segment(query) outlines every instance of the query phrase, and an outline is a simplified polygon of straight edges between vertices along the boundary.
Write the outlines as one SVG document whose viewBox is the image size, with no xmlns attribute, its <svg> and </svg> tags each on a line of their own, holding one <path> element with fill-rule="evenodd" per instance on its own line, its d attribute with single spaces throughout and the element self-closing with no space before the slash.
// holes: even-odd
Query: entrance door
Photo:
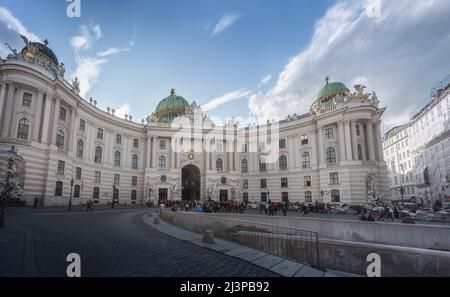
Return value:
<svg viewBox="0 0 450 297">
<path fill-rule="evenodd" d="M 220 202 L 224 202 L 228 201 L 228 190 L 220 190 Z"/>
<path fill-rule="evenodd" d="M 200 201 L 201 199 L 200 195 L 201 191 L 201 177 L 199 168 L 193 165 L 186 165 L 182 170 L 182 200 L 189 201 Z"/>
<path fill-rule="evenodd" d="M 113 192 L 113 197 L 114 203 L 119 203 L 119 189 L 115 188 Z"/>
<path fill-rule="evenodd" d="M 159 199 L 160 203 L 162 201 L 167 201 L 168 197 L 168 189 L 159 189 Z"/>
</svg>

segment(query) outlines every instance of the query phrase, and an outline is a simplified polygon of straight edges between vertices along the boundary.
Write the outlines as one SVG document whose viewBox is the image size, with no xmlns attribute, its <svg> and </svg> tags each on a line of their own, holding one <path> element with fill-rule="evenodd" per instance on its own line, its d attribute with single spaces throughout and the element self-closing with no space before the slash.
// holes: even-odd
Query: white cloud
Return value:
<svg viewBox="0 0 450 297">
<path fill-rule="evenodd" d="M 272 78 L 272 75 L 268 74 L 270 75 L 268 75 L 261 80 L 261 83 L 264 84 L 268 83 Z"/>
<path fill-rule="evenodd" d="M 394 125 L 406 119 L 408 115 L 425 95 L 433 84 L 449 73 L 448 49 L 450 48 L 450 19 L 447 14 L 450 9 L 450 0 L 425 0 L 421 1 L 399 0 L 381 2 L 381 14 L 379 18 L 370 17 L 366 12 L 365 1 L 351 0 L 341 0 L 327 11 L 325 15 L 316 23 L 315 30 L 309 45 L 288 63 L 280 74 L 274 87 L 267 92 L 252 95 L 249 100 L 249 109 L 255 116 L 268 118 L 283 117 L 290 113 L 298 113 L 307 112 L 319 89 L 323 86 L 325 77 L 330 76 L 332 81 L 340 81 L 346 83 L 350 89 L 357 81 L 367 85 L 369 89 L 377 92 L 382 105 L 389 107 L 384 117 L 386 125 Z"/>
<path fill-rule="evenodd" d="M 104 51 L 97 53 L 97 56 L 100 57 L 105 57 L 114 55 L 118 54 L 122 52 L 127 52 L 131 50 L 129 47 L 123 48 L 113 47 Z"/>
<path fill-rule="evenodd" d="M 124 119 L 124 116 L 127 115 L 129 116 L 131 111 L 130 105 L 127 103 L 125 103 L 125 104 L 121 106 L 116 110 L 115 115 L 116 116 L 120 118 Z"/>
<path fill-rule="evenodd" d="M 21 50 L 24 45 L 22 40 L 19 35 L 23 35 L 32 41 L 39 41 L 42 39 L 35 34 L 29 31 L 22 23 L 22 22 L 13 15 L 10 10 L 0 5 L 0 23 L 4 23 L 0 25 L 0 34 L 2 41 L 0 44 L 0 55 L 4 56 L 10 52 L 8 48 L 5 44 L 5 42 L 14 48 Z"/>
<path fill-rule="evenodd" d="M 233 91 L 211 100 L 207 103 L 202 106 L 202 110 L 206 112 L 214 109 L 222 105 L 235 100 L 245 97 L 249 96 L 251 93 L 250 91 L 244 89 L 240 89 L 240 90 Z"/>
<path fill-rule="evenodd" d="M 119 47 L 112 47 L 94 54 L 93 51 L 96 41 L 100 40 L 103 36 L 101 27 L 97 24 L 88 26 L 86 25 L 80 25 L 80 34 L 71 38 L 70 43 L 74 50 L 74 56 L 77 67 L 72 76 L 72 78 L 78 77 L 80 84 L 80 96 L 85 97 L 87 94 L 98 81 L 98 79 L 101 73 L 101 67 L 110 61 L 106 58 L 127 51 L 131 51 L 130 47 L 121 48 Z"/>
<path fill-rule="evenodd" d="M 224 15 L 215 26 L 212 32 L 212 36 L 215 36 L 223 32 L 229 28 L 234 25 L 235 22 L 241 18 L 241 16 L 234 14 L 227 14 L 229 15 Z"/>
</svg>

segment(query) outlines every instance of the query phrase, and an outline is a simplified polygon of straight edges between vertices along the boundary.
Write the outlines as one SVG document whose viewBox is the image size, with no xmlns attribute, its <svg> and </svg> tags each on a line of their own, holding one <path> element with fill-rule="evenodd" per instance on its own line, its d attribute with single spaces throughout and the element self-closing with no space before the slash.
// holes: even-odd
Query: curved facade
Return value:
<svg viewBox="0 0 450 297">
<path fill-rule="evenodd" d="M 0 62 L 0 168 L 6 167 L 6 152 L 13 144 L 18 152 L 18 172 L 24 187 L 24 199 L 30 204 L 35 196 L 41 197 L 44 205 L 66 205 L 72 190 L 74 204 L 92 200 L 101 204 L 110 203 L 114 198 L 121 203 L 143 204 L 150 200 L 171 199 L 205 200 L 209 197 L 217 200 L 280 201 L 284 199 L 294 202 L 319 202 L 364 203 L 369 193 L 389 194 L 388 178 L 381 145 L 380 122 L 384 109 L 379 107 L 375 93 L 367 95 L 359 85 L 354 93 L 337 92 L 326 100 L 326 104 L 314 104 L 309 114 L 289 116 L 286 120 L 264 126 L 239 128 L 236 123 L 228 123 L 226 127 L 216 127 L 196 104 L 176 104 L 159 109 L 140 124 L 116 117 L 113 113 L 100 110 L 96 106 L 80 97 L 78 81 L 69 83 L 64 78 L 64 66 L 56 64 L 56 59 L 40 60 L 24 51 L 13 53 Z M 277 125 L 277 137 L 269 140 L 277 143 L 277 157 L 275 162 L 262 162 L 264 151 L 261 147 L 261 130 Z M 187 124 L 199 128 L 191 135 L 183 135 L 181 126 Z M 189 142 L 191 149 L 184 149 Z M 6 175 L 2 170 L 0 179 Z M 70 186 L 72 178 L 75 186 Z"/>
</svg>

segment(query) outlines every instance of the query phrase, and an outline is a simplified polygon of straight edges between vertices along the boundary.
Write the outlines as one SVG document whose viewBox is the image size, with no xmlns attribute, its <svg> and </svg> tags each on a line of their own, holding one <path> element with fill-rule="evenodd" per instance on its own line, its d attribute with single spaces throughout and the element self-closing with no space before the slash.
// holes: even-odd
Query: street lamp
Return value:
<svg viewBox="0 0 450 297">
<path fill-rule="evenodd" d="M 401 186 L 400 190 L 399 190 L 401 195 L 402 203 L 403 208 L 404 206 L 404 196 L 405 190 L 403 186 Z"/>
<path fill-rule="evenodd" d="M 71 187 L 70 194 L 69 203 L 68 210 L 71 211 L 72 205 L 72 196 L 74 183 L 74 179 L 72 178 L 70 183 Z"/>
</svg>

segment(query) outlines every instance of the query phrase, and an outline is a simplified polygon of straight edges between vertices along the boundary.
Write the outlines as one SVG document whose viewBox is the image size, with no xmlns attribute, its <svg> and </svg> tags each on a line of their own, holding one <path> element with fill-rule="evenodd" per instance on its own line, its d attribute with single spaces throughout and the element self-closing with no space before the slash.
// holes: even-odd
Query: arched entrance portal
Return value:
<svg viewBox="0 0 450 297">
<path fill-rule="evenodd" d="M 201 200 L 200 194 L 201 192 L 201 174 L 199 168 L 193 165 L 186 165 L 182 170 L 182 200 L 193 201 L 197 201 Z"/>
</svg>

